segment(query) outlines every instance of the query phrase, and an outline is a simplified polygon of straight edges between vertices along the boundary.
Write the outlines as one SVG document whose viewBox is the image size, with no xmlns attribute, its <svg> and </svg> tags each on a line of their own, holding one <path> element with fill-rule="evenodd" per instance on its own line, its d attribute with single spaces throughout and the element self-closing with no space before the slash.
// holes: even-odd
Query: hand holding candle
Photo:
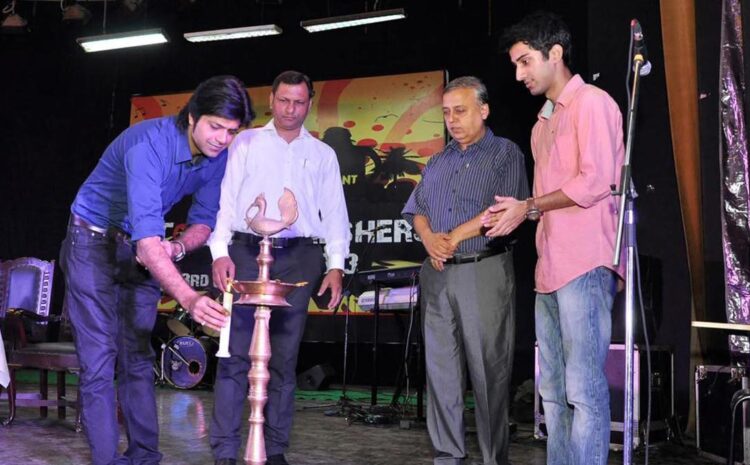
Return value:
<svg viewBox="0 0 750 465">
<path fill-rule="evenodd" d="M 219 347 L 216 356 L 219 357 L 226 358 L 230 357 L 229 348 L 229 341 L 231 325 L 231 315 L 233 303 L 233 296 L 231 292 L 232 282 L 228 280 L 227 286 L 223 295 L 223 306 L 228 315 L 225 325 L 221 328 L 219 342 Z"/>
</svg>

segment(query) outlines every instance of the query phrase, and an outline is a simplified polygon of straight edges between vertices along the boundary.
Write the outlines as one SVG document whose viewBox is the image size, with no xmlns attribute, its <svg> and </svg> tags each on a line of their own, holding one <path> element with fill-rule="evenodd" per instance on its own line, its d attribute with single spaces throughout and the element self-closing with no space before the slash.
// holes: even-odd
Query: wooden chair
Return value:
<svg viewBox="0 0 750 465">
<path fill-rule="evenodd" d="M 11 382 L 8 387 L 9 415 L 1 424 L 8 426 L 14 421 L 17 407 L 39 407 L 41 416 L 47 418 L 48 407 L 57 407 L 59 419 L 65 419 L 67 406 L 78 409 L 74 425 L 76 430 L 80 431 L 80 411 L 78 399 L 71 401 L 66 398 L 66 373 L 79 374 L 80 366 L 73 342 L 48 341 L 50 322 L 60 321 L 60 316 L 50 315 L 50 307 L 54 270 L 54 261 L 45 261 L 34 258 L 21 258 L 4 262 L 0 266 L 3 270 L 0 276 L 0 320 L 4 320 L 3 337 L 6 343 L 6 354 Z M 39 370 L 38 393 L 17 393 L 16 373 L 20 369 Z M 51 370 L 56 373 L 56 398 L 48 399 L 48 374 Z"/>
</svg>

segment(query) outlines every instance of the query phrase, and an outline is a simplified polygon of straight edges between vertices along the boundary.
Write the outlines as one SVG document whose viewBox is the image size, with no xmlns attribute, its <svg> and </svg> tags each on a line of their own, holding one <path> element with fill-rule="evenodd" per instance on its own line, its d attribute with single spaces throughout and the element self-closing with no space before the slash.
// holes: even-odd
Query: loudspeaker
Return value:
<svg viewBox="0 0 750 465">
<path fill-rule="evenodd" d="M 298 374 L 297 379 L 297 388 L 301 390 L 322 390 L 327 388 L 330 383 L 331 379 L 334 375 L 335 371 L 331 365 L 326 363 L 327 364 L 318 364 Z"/>
</svg>

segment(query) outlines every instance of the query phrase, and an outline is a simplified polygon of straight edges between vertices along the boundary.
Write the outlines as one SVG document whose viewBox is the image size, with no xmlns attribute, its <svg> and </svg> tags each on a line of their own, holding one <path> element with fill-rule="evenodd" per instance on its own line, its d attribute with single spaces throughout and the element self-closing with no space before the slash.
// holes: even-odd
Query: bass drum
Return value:
<svg viewBox="0 0 750 465">
<path fill-rule="evenodd" d="M 170 340 L 163 349 L 161 359 L 164 376 L 167 381 L 174 386 L 181 389 L 189 389 L 198 385 L 206 376 L 209 370 L 210 361 L 214 359 L 216 351 L 216 342 L 207 337 L 196 338 L 188 336 L 179 336 Z"/>
</svg>

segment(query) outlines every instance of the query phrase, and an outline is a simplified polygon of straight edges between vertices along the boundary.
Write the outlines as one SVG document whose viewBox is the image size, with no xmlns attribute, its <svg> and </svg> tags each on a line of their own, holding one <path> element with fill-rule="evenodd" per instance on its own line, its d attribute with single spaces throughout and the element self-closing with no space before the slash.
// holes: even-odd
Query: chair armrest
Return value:
<svg viewBox="0 0 750 465">
<path fill-rule="evenodd" d="M 19 349 L 25 347 L 28 342 L 28 337 L 24 326 L 22 317 L 20 313 L 9 309 L 3 322 L 3 337 L 5 341 L 11 349 Z"/>
<path fill-rule="evenodd" d="M 46 316 L 40 315 L 28 310 L 20 308 L 8 308 L 7 314 L 30 320 L 36 322 L 57 322 L 62 321 L 60 317 L 56 315 L 52 315 Z"/>
</svg>

